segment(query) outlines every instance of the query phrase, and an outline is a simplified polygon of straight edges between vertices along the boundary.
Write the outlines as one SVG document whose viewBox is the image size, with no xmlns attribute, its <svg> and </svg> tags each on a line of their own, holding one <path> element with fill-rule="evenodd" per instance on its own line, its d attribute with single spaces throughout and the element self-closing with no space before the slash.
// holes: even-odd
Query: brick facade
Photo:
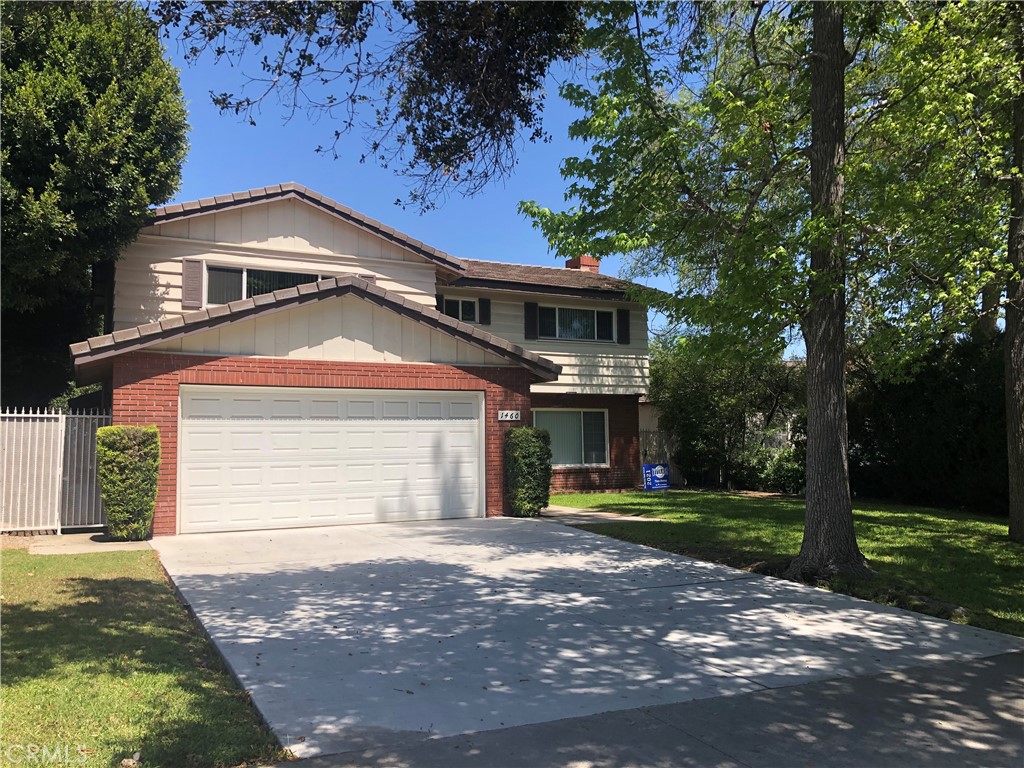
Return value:
<svg viewBox="0 0 1024 768">
<path fill-rule="evenodd" d="M 532 408 L 561 408 L 606 409 L 608 413 L 609 467 L 577 467 L 553 469 L 551 491 L 579 491 L 633 488 L 642 484 L 639 436 L 639 395 L 630 395 L 533 394 L 531 398 Z"/>
<path fill-rule="evenodd" d="M 530 423 L 530 384 L 537 379 L 522 368 L 344 362 L 245 357 L 213 357 L 196 355 L 134 352 L 115 358 L 113 372 L 113 412 L 114 424 L 157 424 L 161 434 L 162 457 L 154 522 L 154 535 L 176 534 L 178 421 L 178 389 L 181 384 L 423 390 L 471 390 L 484 392 L 486 500 L 486 515 L 499 517 L 503 510 L 503 431 L 516 424 L 497 421 L 497 410 L 521 410 L 524 423 Z M 633 397 L 634 429 L 636 418 L 636 401 Z"/>
</svg>

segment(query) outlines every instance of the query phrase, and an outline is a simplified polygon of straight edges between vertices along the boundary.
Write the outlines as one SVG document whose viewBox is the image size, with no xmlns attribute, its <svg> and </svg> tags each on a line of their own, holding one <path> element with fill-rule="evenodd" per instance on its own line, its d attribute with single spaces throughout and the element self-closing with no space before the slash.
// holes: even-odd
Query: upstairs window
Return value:
<svg viewBox="0 0 1024 768">
<path fill-rule="evenodd" d="M 477 305 L 475 300 L 456 299 L 444 298 L 444 314 L 459 320 L 472 323 L 477 322 Z"/>
<path fill-rule="evenodd" d="M 207 289 L 206 304 L 211 305 L 226 304 L 230 302 L 246 298 L 317 281 L 321 277 L 316 274 L 298 273 L 242 268 L 231 268 L 207 266 Z"/>
<path fill-rule="evenodd" d="M 538 310 L 538 334 L 540 338 L 571 340 L 614 341 L 614 312 L 601 310 L 540 306 Z"/>
</svg>

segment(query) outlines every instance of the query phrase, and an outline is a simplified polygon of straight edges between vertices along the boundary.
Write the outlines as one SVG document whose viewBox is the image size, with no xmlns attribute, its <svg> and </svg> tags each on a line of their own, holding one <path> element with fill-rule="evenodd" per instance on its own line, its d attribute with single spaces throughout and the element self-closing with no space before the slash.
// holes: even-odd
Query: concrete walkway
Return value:
<svg viewBox="0 0 1024 768">
<path fill-rule="evenodd" d="M 554 505 L 546 508 L 541 512 L 540 519 L 570 525 L 581 525 L 608 522 L 657 522 L 657 518 L 637 516 L 618 512 L 592 509 L 583 509 Z"/>
<path fill-rule="evenodd" d="M 721 708 L 722 739 L 747 724 L 745 709 L 728 714 L 731 705 L 756 694 L 792 707 L 803 703 L 804 720 L 793 727 L 814 729 L 822 701 L 800 691 L 820 690 L 819 696 L 870 696 L 856 679 L 988 658 L 1024 649 L 1019 639 L 654 550 L 541 520 L 463 520 L 159 538 L 153 542 L 168 572 L 275 733 L 299 757 L 340 754 L 376 761 L 391 753 L 412 764 L 433 759 L 452 765 L 439 744 L 487 743 L 494 759 L 474 758 L 474 765 L 510 765 L 499 732 L 528 726 L 517 739 L 546 733 L 570 755 L 580 739 L 613 751 L 609 760 L 578 765 L 679 765 L 674 757 L 643 752 L 648 739 L 664 739 L 666 748 L 680 737 L 661 730 L 675 707 L 691 701 Z M 899 718 L 879 725 L 879 740 L 905 741 L 907 724 Z M 976 739 L 995 710 L 964 711 Z M 525 751 L 522 765 L 561 765 L 558 755 Z M 1005 752 L 1005 728 L 991 737 Z M 708 765 L 711 753 L 695 753 L 694 762 Z M 581 722 L 576 732 L 554 722 Z M 837 688 L 805 688 L 832 680 Z"/>
<path fill-rule="evenodd" d="M 120 542 L 110 541 L 105 534 L 98 532 L 40 536 L 32 537 L 28 547 L 29 554 L 38 555 L 54 555 L 91 554 L 108 552 L 131 551 L 153 549 L 149 541 L 133 542 Z"/>
</svg>

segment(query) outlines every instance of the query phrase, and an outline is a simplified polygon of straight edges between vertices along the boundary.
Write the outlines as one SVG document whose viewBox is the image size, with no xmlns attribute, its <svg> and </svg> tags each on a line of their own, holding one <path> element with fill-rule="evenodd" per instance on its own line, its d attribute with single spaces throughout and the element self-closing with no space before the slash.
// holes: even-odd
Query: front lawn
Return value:
<svg viewBox="0 0 1024 768">
<path fill-rule="evenodd" d="M 22 759 L 24 744 L 62 750 L 68 745 L 74 765 L 107 767 L 140 751 L 142 766 L 173 768 L 229 766 L 281 758 L 275 739 L 263 726 L 243 691 L 239 690 L 208 642 L 200 635 L 166 581 L 153 551 L 40 557 L 9 550 L 2 554 L 2 746 L 21 745 L 11 754 Z M 84 747 L 86 758 L 78 763 L 77 747 Z"/>
<path fill-rule="evenodd" d="M 1007 540 L 1007 519 L 935 509 L 855 501 L 855 525 L 860 547 L 878 576 L 864 581 L 836 580 L 829 587 L 855 596 L 904 607 L 1024 637 L 1024 548 Z M 765 573 L 779 574 L 799 550 L 803 527 L 803 501 L 795 498 L 699 491 L 670 491 L 645 493 L 557 495 L 550 498 L 553 505 L 616 511 L 658 520 L 593 524 L 581 526 L 591 531 L 669 551 Z"/>
</svg>

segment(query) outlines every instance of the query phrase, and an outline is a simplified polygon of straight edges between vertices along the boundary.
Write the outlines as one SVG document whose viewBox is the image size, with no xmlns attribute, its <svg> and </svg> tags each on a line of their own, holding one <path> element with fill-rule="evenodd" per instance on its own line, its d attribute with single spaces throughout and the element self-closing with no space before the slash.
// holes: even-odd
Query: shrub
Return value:
<svg viewBox="0 0 1024 768">
<path fill-rule="evenodd" d="M 116 540 L 143 540 L 150 534 L 155 504 L 160 457 L 159 433 L 156 426 L 112 426 L 99 428 L 97 434 L 98 480 L 106 514 L 109 536 Z"/>
<path fill-rule="evenodd" d="M 505 489 L 508 511 L 513 517 L 535 517 L 549 502 L 552 454 L 550 444 L 550 437 L 547 431 L 528 427 L 516 427 L 507 431 L 505 438 Z"/>
<path fill-rule="evenodd" d="M 805 486 L 805 465 L 796 447 L 789 447 L 774 453 L 769 457 L 763 470 L 762 479 L 763 490 L 793 494 L 801 493 Z"/>
</svg>

